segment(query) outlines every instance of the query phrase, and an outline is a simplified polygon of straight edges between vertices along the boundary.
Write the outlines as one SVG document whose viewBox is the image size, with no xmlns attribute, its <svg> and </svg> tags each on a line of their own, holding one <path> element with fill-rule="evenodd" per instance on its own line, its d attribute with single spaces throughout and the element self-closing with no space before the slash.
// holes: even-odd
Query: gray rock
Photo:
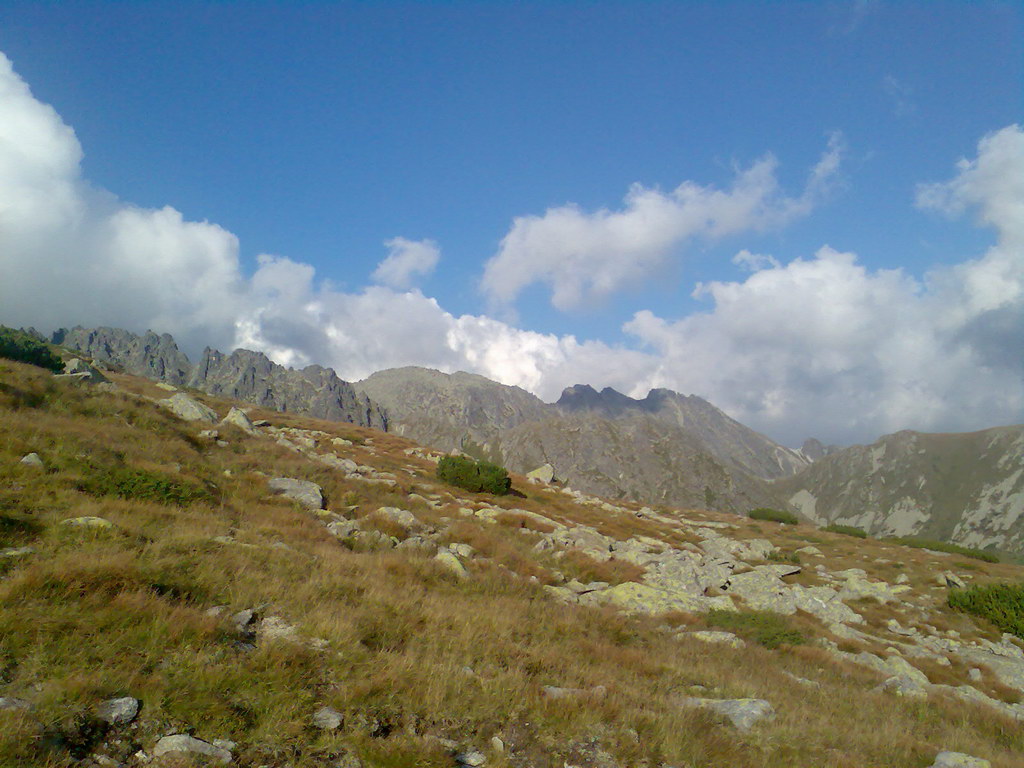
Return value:
<svg viewBox="0 0 1024 768">
<path fill-rule="evenodd" d="M 775 719 L 775 710 L 770 703 L 764 700 L 747 698 L 743 699 L 726 699 L 722 700 L 701 698 L 687 698 L 682 702 L 683 706 L 713 711 L 729 720 L 736 729 L 744 732 L 749 731 L 758 721 Z"/>
<path fill-rule="evenodd" d="M 680 637 L 689 637 L 706 643 L 726 645 L 736 649 L 743 649 L 747 644 L 741 639 L 732 633 L 721 631 L 695 631 L 693 632 L 680 633 Z"/>
<path fill-rule="evenodd" d="M 110 725 L 120 725 L 130 723 L 138 714 L 140 707 L 140 701 L 132 697 L 122 697 L 104 701 L 97 708 L 97 717 Z"/>
<path fill-rule="evenodd" d="M 939 586 L 954 588 L 962 588 L 966 587 L 966 582 L 958 575 L 950 571 L 946 571 L 935 578 Z"/>
<path fill-rule="evenodd" d="M 549 484 L 554 481 L 554 469 L 551 464 L 546 463 L 527 473 L 526 476 L 531 481 Z"/>
<path fill-rule="evenodd" d="M 455 754 L 455 760 L 458 764 L 472 768 L 477 768 L 486 762 L 486 758 L 482 752 L 475 750 Z"/>
<path fill-rule="evenodd" d="M 216 412 L 193 398 L 182 393 L 178 393 L 167 399 L 157 401 L 162 405 L 170 410 L 180 418 L 186 421 L 198 421 L 212 423 L 216 423 L 218 419 Z"/>
<path fill-rule="evenodd" d="M 26 700 L 14 697 L 0 697 L 0 710 L 20 710 L 31 711 L 33 708 L 32 704 Z"/>
<path fill-rule="evenodd" d="M 990 762 L 984 759 L 971 756 L 964 753 L 943 751 L 936 756 L 935 760 L 930 768 L 990 768 Z"/>
<path fill-rule="evenodd" d="M 382 517 L 406 528 L 413 529 L 422 528 L 422 525 L 412 512 L 395 507 L 381 507 L 372 514 Z"/>
<path fill-rule="evenodd" d="M 547 686 L 543 686 L 542 690 L 542 694 L 545 698 L 554 699 L 561 699 L 587 697 L 602 698 L 607 695 L 607 688 L 603 685 L 599 685 L 589 689 L 567 687 Z"/>
<path fill-rule="evenodd" d="M 37 453 L 33 452 L 24 456 L 19 463 L 28 466 L 42 469 L 44 468 L 44 464 L 40 457 Z"/>
<path fill-rule="evenodd" d="M 258 618 L 257 613 L 254 609 L 245 609 L 236 613 L 231 616 L 231 623 L 239 633 L 247 635 L 254 634 L 254 625 Z"/>
<path fill-rule="evenodd" d="M 268 480 L 268 486 L 272 491 L 298 503 L 309 510 L 318 510 L 323 509 L 324 503 L 321 487 L 313 482 L 290 478 L 279 477 Z"/>
<path fill-rule="evenodd" d="M 82 516 L 80 517 L 66 519 L 60 524 L 70 527 L 74 527 L 99 530 L 110 529 L 114 527 L 112 522 L 104 518 L 93 516 Z"/>
<path fill-rule="evenodd" d="M 29 546 L 23 546 L 21 547 L 13 547 L 0 549 L 0 558 L 13 558 L 22 557 L 34 554 L 35 550 Z"/>
<path fill-rule="evenodd" d="M 323 730 L 336 730 L 342 725 L 344 718 L 342 713 L 331 707 L 327 706 L 321 708 L 314 713 L 312 721 L 314 726 Z"/>
<path fill-rule="evenodd" d="M 233 405 L 220 423 L 226 425 L 233 425 L 249 434 L 256 434 L 256 429 L 246 413 Z"/>
<path fill-rule="evenodd" d="M 95 368 L 79 358 L 72 358 L 64 364 L 64 375 L 81 375 L 84 381 L 92 383 L 104 383 L 109 380 Z"/>
<path fill-rule="evenodd" d="M 918 680 L 908 675 L 897 675 L 889 678 L 872 690 L 883 692 L 889 692 L 901 697 L 914 698 L 925 698 L 927 695 L 927 687 Z"/>
<path fill-rule="evenodd" d="M 157 741 L 152 754 L 158 757 L 170 753 L 180 752 L 207 756 L 215 759 L 225 764 L 230 763 L 232 759 L 232 752 L 215 744 L 198 739 L 186 734 L 176 734 L 163 737 Z"/>
<path fill-rule="evenodd" d="M 433 559 L 442 565 L 442 566 L 462 579 L 469 578 L 470 574 L 458 558 L 446 547 L 439 547 L 437 553 Z"/>
</svg>

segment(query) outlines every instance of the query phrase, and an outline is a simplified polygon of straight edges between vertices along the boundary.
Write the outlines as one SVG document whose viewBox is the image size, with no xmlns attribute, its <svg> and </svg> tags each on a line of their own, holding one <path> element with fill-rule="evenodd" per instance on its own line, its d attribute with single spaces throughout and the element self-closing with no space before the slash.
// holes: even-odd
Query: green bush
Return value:
<svg viewBox="0 0 1024 768">
<path fill-rule="evenodd" d="M 867 538 L 867 533 L 862 529 L 853 526 L 838 524 L 831 524 L 822 528 L 823 531 L 851 536 L 859 538 Z"/>
<path fill-rule="evenodd" d="M 793 628 L 786 617 L 769 611 L 740 611 L 712 610 L 706 616 L 706 622 L 710 626 L 730 631 L 748 640 L 756 642 L 769 649 L 773 649 L 783 645 L 798 645 L 806 642 L 806 638 L 800 631 Z"/>
<path fill-rule="evenodd" d="M 4 326 L 0 326 L 0 358 L 4 358 L 34 365 L 59 373 L 63 371 L 63 364 L 60 358 L 52 352 L 48 346 L 29 335 L 21 331 Z"/>
<path fill-rule="evenodd" d="M 156 502 L 169 505 L 186 506 L 196 502 L 211 501 L 213 497 L 209 490 L 200 486 L 179 481 L 171 477 L 128 467 L 111 467 L 113 468 L 92 469 L 80 484 L 80 490 L 99 496 L 115 496 L 121 498 Z"/>
<path fill-rule="evenodd" d="M 507 494 L 511 489 L 511 481 L 506 470 L 500 466 L 484 461 L 478 461 L 462 456 L 446 456 L 440 460 L 437 470 L 437 476 L 440 480 L 472 492 L 485 492 L 497 495 Z"/>
<path fill-rule="evenodd" d="M 754 520 L 770 521 L 790 525 L 794 525 L 799 522 L 798 518 L 791 512 L 766 508 L 759 508 L 750 511 L 748 516 Z"/>
<path fill-rule="evenodd" d="M 996 553 L 965 547 L 950 543 L 913 537 L 894 537 L 886 540 L 902 545 L 915 548 L 920 548 L 960 555 L 991 563 L 997 563 L 1001 560 Z"/>
<path fill-rule="evenodd" d="M 987 619 L 1002 631 L 1011 633 L 1024 640 L 1024 584 L 1004 584 L 974 585 L 961 589 L 950 590 L 947 600 L 949 606 L 953 609 L 973 614 Z"/>
</svg>

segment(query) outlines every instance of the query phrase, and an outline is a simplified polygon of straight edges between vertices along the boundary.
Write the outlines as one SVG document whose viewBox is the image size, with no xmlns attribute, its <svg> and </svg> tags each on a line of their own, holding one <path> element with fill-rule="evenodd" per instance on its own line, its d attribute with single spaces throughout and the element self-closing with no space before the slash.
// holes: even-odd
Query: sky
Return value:
<svg viewBox="0 0 1024 768">
<path fill-rule="evenodd" d="M 194 360 L 204 347 L 258 349 L 284 365 L 328 364 L 349 381 L 404 364 L 476 372 L 554 401 L 564 387 L 583 382 L 642 397 L 654 386 L 700 395 L 747 425 L 794 447 L 811 435 L 831 444 L 866 443 L 894 430 L 967 431 L 1024 420 L 1024 6 L 1009 2 L 489 2 L 373 3 L 9 2 L 0 4 L 0 323 L 41 329 L 104 325 L 171 333 Z"/>
</svg>

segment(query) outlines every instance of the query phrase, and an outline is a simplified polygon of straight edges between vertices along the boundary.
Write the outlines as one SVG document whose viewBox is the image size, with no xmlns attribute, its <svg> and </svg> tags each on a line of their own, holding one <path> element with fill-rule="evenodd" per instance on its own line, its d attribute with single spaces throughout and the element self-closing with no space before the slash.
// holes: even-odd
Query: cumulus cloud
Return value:
<svg viewBox="0 0 1024 768">
<path fill-rule="evenodd" d="M 431 274 L 439 261 L 440 251 L 436 243 L 430 240 L 413 241 L 402 237 L 396 237 L 384 242 L 390 253 L 377 267 L 371 277 L 378 283 L 397 289 L 407 289 L 412 287 L 417 279 Z"/>
<path fill-rule="evenodd" d="M 260 350 L 285 365 L 325 364 L 351 380 L 390 366 L 415 365 L 476 372 L 554 400 L 564 386 L 585 381 L 642 397 L 654 385 L 702 395 L 748 424 L 790 442 L 814 434 L 829 441 L 864 440 L 895 429 L 969 429 L 1019 420 L 1024 405 L 1024 372 L 1020 352 L 1024 345 L 1024 132 L 1015 125 L 982 139 L 975 159 L 961 161 L 952 180 L 919 188 L 917 205 L 951 216 L 972 212 L 997 234 L 996 244 L 981 256 L 915 279 L 899 270 L 867 270 L 854 255 L 826 247 L 810 258 L 788 262 L 740 250 L 734 260 L 752 272 L 742 281 L 702 283 L 695 292 L 712 303 L 708 311 L 673 320 L 638 311 L 625 328 L 637 342 L 633 348 L 525 330 L 484 315 L 453 315 L 403 280 L 344 293 L 317 279 L 313 266 L 281 256 L 261 255 L 250 275 L 241 266 L 237 238 L 214 223 L 186 221 L 174 208 L 137 208 L 89 186 L 80 176 L 81 148 L 73 132 L 51 107 L 39 103 L 0 53 L 0 322 L 49 330 L 64 325 L 107 325 L 172 333 L 192 356 L 208 344 L 226 350 L 241 346 Z M 782 223 L 808 211 L 836 171 L 838 146 L 813 171 L 805 192 L 795 199 L 779 194 L 771 158 L 742 171 L 728 192 L 686 184 L 668 195 L 638 187 L 623 212 L 562 211 L 591 245 L 606 235 L 634 245 L 639 255 L 656 262 L 679 237 L 714 236 Z M 395 272 L 397 276 L 423 274 L 433 243 L 395 240 L 388 258 L 425 247 Z M 629 268 L 597 248 L 594 268 L 607 280 Z M 570 282 L 566 300 L 601 293 L 603 282 Z M 558 235 L 557 217 L 536 219 L 539 229 Z M 527 234 L 518 221 L 509 234 Z"/>
<path fill-rule="evenodd" d="M 819 430 L 841 440 L 866 440 L 877 434 L 905 428 L 955 430 L 1019 421 L 1024 413 L 1024 231 L 1024 131 L 1014 125 L 981 139 L 977 159 L 960 161 L 957 175 L 950 181 L 920 187 L 917 204 L 953 214 L 976 208 L 980 221 L 996 230 L 998 243 L 982 256 L 951 267 L 935 269 L 919 282 L 899 269 L 869 271 L 852 255 L 825 246 L 810 260 L 797 259 L 785 265 L 767 263 L 742 282 L 714 282 L 698 286 L 696 293 L 713 301 L 713 310 L 670 322 L 643 310 L 625 326 L 658 360 L 658 370 L 641 386 L 656 385 L 705 393 L 740 420 L 793 441 Z"/>
<path fill-rule="evenodd" d="M 530 284 L 543 283 L 551 289 L 551 303 L 560 310 L 573 309 L 650 278 L 660 270 L 669 258 L 679 256 L 686 243 L 698 237 L 715 239 L 748 231 L 760 231 L 783 226 L 809 213 L 826 192 L 837 174 L 844 147 L 841 134 L 832 134 L 826 151 L 811 171 L 803 193 L 793 198 L 782 193 L 776 177 L 777 161 L 770 153 L 737 174 L 730 189 L 722 190 L 686 181 L 668 193 L 636 184 L 629 189 L 621 209 L 588 212 L 573 204 L 548 209 L 543 215 L 517 217 L 500 244 L 499 251 L 487 263 L 480 286 L 494 305 L 508 307 Z"/>
</svg>

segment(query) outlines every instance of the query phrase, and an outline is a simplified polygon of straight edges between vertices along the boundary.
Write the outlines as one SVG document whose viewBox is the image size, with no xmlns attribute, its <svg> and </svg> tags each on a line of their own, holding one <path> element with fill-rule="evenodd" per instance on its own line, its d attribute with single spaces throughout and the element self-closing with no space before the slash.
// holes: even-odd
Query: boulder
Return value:
<svg viewBox="0 0 1024 768">
<path fill-rule="evenodd" d="M 656 614 L 670 611 L 697 612 L 703 613 L 713 609 L 726 610 L 736 610 L 729 596 L 710 597 L 696 596 L 680 592 L 673 592 L 634 582 L 625 582 L 609 589 L 594 593 L 602 602 L 606 602 L 631 612 L 643 614 Z"/>
<path fill-rule="evenodd" d="M 720 631 L 701 630 L 703 631 L 697 631 L 682 633 L 678 636 L 685 638 L 689 637 L 706 643 L 726 645 L 736 649 L 743 649 L 747 644 L 741 639 L 732 633 Z"/>
<path fill-rule="evenodd" d="M 439 547 L 437 554 L 434 556 L 434 560 L 441 564 L 445 568 L 453 573 L 460 578 L 469 578 L 469 573 L 458 558 L 446 547 Z"/>
<path fill-rule="evenodd" d="M 412 512 L 395 507 L 379 507 L 373 514 L 388 520 L 409 529 L 415 529 L 422 528 L 422 525 Z"/>
<path fill-rule="evenodd" d="M 476 750 L 457 753 L 454 757 L 457 764 L 471 768 L 478 768 L 483 765 L 486 761 L 484 754 Z"/>
<path fill-rule="evenodd" d="M 232 758 L 231 751 L 223 747 L 198 739 L 186 734 L 176 734 L 163 737 L 157 741 L 152 754 L 157 757 L 174 752 L 203 755 L 214 759 L 226 764 L 231 762 Z"/>
<path fill-rule="evenodd" d="M 747 698 L 743 699 L 727 699 L 721 700 L 701 698 L 687 698 L 682 703 L 686 707 L 703 709 L 712 711 L 724 717 L 737 729 L 744 732 L 748 731 L 758 722 L 762 720 L 772 720 L 775 716 L 775 711 L 771 704 L 765 700 Z"/>
<path fill-rule="evenodd" d="M 240 409 L 233 406 L 221 421 L 221 425 L 233 425 L 249 434 L 256 434 L 256 429 L 246 413 Z"/>
<path fill-rule="evenodd" d="M 936 756 L 935 760 L 930 768 L 990 768 L 990 762 L 984 759 L 971 756 L 964 753 L 943 751 Z"/>
<path fill-rule="evenodd" d="M 550 463 L 545 464 L 527 473 L 526 478 L 531 481 L 548 484 L 554 481 L 554 469 Z"/>
<path fill-rule="evenodd" d="M 321 487 L 313 482 L 290 478 L 278 477 L 268 480 L 268 486 L 271 491 L 293 501 L 310 510 L 318 510 L 323 509 L 324 503 Z"/>
<path fill-rule="evenodd" d="M 322 730 L 337 730 L 342 724 L 344 719 L 342 713 L 332 707 L 326 706 L 319 709 L 313 716 L 312 721 L 314 726 Z"/>
<path fill-rule="evenodd" d="M 37 453 L 33 452 L 23 456 L 19 463 L 26 466 L 43 469 L 44 468 L 44 464 L 40 457 Z"/>
<path fill-rule="evenodd" d="M 79 377 L 84 381 L 91 383 L 104 383 L 109 380 L 94 367 L 86 362 L 78 358 L 72 358 L 65 363 L 64 368 L 64 375 L 73 375 Z"/>
<path fill-rule="evenodd" d="M 872 690 L 879 691 L 889 692 L 901 697 L 914 698 L 925 698 L 927 695 L 927 688 L 917 680 L 907 675 L 897 675 L 887 679 L 881 684 Z"/>
<path fill-rule="evenodd" d="M 113 528 L 113 523 L 103 518 L 94 516 L 83 516 L 80 517 L 65 519 L 61 524 L 66 526 L 100 530 Z"/>
<path fill-rule="evenodd" d="M 97 718 L 110 725 L 121 725 L 130 723 L 138 714 L 140 707 L 140 701 L 132 697 L 120 697 L 102 702 L 97 708 Z"/>
<path fill-rule="evenodd" d="M 169 398 L 157 402 L 167 408 L 180 418 L 186 421 L 198 421 L 212 423 L 216 423 L 218 419 L 217 414 L 207 406 L 191 397 L 182 393 L 178 393 Z"/>
</svg>

